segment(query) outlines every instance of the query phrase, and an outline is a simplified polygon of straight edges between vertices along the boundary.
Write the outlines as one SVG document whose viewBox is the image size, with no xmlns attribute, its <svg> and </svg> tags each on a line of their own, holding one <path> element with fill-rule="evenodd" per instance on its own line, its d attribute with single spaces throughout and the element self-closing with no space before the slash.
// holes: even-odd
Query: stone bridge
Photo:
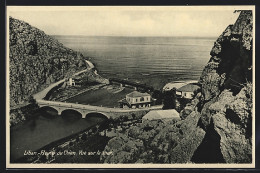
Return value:
<svg viewBox="0 0 260 173">
<path fill-rule="evenodd" d="M 131 115 L 132 113 L 143 112 L 156 109 L 161 109 L 161 106 L 152 107 L 148 108 L 136 109 L 128 109 L 116 108 L 112 108 L 96 106 L 79 104 L 74 103 L 70 103 L 54 101 L 41 100 L 37 100 L 37 102 L 40 108 L 46 107 L 50 107 L 58 111 L 58 115 L 61 115 L 63 111 L 68 110 L 73 110 L 81 114 L 83 119 L 84 118 L 89 114 L 94 113 L 99 113 L 105 116 L 109 119 L 110 118 L 115 118 L 117 117 L 126 115 L 127 116 Z"/>
</svg>

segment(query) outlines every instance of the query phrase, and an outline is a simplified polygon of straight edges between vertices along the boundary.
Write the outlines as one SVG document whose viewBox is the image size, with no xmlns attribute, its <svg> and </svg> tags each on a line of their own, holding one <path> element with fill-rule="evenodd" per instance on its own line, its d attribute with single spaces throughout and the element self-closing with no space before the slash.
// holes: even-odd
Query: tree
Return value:
<svg viewBox="0 0 260 173">
<path fill-rule="evenodd" d="M 128 116 L 124 115 L 126 116 L 123 116 L 123 121 L 128 121 Z"/>
<path fill-rule="evenodd" d="M 164 91 L 163 96 L 163 109 L 175 109 L 176 107 L 176 91 L 177 90 L 173 89 L 169 91 Z"/>
<path fill-rule="evenodd" d="M 81 138 L 82 140 L 86 140 L 87 138 L 87 137 L 86 133 L 84 133 Z"/>
<path fill-rule="evenodd" d="M 94 133 L 97 132 L 97 127 L 95 125 L 92 129 L 93 134 Z"/>
<path fill-rule="evenodd" d="M 136 115 L 134 113 L 130 114 L 132 115 L 132 119 L 135 120 L 136 119 Z"/>
<path fill-rule="evenodd" d="M 152 97 L 156 99 L 155 105 L 158 105 L 162 103 L 163 93 L 159 90 L 154 90 L 152 94 Z"/>
<path fill-rule="evenodd" d="M 36 101 L 33 96 L 30 96 L 28 100 L 29 100 L 29 103 L 34 104 L 36 104 Z"/>
</svg>

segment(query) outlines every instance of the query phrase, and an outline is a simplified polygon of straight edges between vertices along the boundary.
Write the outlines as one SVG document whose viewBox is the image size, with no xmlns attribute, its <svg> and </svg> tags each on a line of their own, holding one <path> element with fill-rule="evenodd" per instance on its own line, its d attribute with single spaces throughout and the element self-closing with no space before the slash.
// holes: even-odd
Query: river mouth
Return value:
<svg viewBox="0 0 260 173">
<path fill-rule="evenodd" d="M 35 151 L 53 142 L 74 134 L 78 133 L 82 131 L 90 128 L 105 121 L 107 119 L 102 116 L 96 116 L 94 115 L 84 119 L 77 113 L 72 111 L 68 111 L 58 115 L 56 111 L 51 109 L 40 109 L 34 114 L 32 119 L 28 120 L 23 123 L 13 127 L 11 127 L 10 134 L 10 159 L 13 164 L 17 159 L 18 159 L 24 156 L 25 151 Z"/>
</svg>

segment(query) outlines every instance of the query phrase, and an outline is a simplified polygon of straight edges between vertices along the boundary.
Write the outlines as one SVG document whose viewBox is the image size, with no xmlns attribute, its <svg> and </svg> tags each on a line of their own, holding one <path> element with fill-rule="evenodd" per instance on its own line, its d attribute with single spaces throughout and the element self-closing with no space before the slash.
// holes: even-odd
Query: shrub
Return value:
<svg viewBox="0 0 260 173">
<path fill-rule="evenodd" d="M 82 140 L 86 140 L 87 139 L 87 135 L 84 133 L 81 138 Z"/>
</svg>

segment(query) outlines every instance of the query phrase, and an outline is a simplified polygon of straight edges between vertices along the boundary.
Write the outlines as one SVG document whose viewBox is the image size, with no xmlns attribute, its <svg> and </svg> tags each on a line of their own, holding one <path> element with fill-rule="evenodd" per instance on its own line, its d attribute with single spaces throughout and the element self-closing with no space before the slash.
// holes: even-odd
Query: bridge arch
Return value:
<svg viewBox="0 0 260 173">
<path fill-rule="evenodd" d="M 72 109 L 74 108 L 70 109 L 65 109 L 61 111 L 60 115 L 64 117 L 65 118 L 70 118 L 74 117 L 81 118 L 83 117 L 83 114 L 79 111 L 76 109 Z"/>
<path fill-rule="evenodd" d="M 56 107 L 52 106 L 42 106 L 44 107 L 40 107 L 39 110 L 43 110 L 49 113 L 49 112 L 53 110 L 54 111 L 55 111 L 58 115 L 59 111 Z"/>
<path fill-rule="evenodd" d="M 108 119 L 111 117 L 105 113 L 101 112 L 88 112 L 85 116 L 84 118 L 87 118 L 93 116 L 103 117 L 107 119 Z"/>
</svg>

